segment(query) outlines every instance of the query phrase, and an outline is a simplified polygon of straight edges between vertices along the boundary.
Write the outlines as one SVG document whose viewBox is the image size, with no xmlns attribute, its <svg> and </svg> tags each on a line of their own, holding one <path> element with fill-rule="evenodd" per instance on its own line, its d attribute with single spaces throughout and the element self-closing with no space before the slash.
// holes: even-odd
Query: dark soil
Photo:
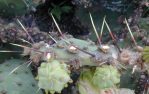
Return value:
<svg viewBox="0 0 149 94">
<path fill-rule="evenodd" d="M 74 16 L 75 14 L 75 6 L 71 4 L 71 0 L 67 0 L 64 2 L 64 6 L 67 6 L 65 5 L 72 7 L 70 11 L 68 12 L 70 13 L 62 13 L 61 18 L 59 21 L 57 18 L 57 21 L 63 33 L 64 31 L 66 34 L 66 32 L 74 36 L 84 35 L 88 35 L 89 33 L 88 28 L 81 23 L 78 18 Z M 58 5 L 60 3 L 62 3 L 62 1 L 56 0 L 51 0 L 49 1 L 47 0 L 45 4 L 41 5 L 38 8 L 37 6 L 37 10 L 34 14 L 36 24 L 39 26 L 40 30 L 46 32 L 57 31 L 57 29 L 49 13 L 49 8 L 53 8 L 51 6 L 51 2 Z"/>
</svg>

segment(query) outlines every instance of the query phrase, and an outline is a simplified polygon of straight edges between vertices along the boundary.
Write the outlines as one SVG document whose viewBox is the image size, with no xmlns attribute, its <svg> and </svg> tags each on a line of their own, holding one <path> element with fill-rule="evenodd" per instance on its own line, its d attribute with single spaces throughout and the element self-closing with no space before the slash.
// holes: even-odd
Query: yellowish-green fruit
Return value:
<svg viewBox="0 0 149 94">
<path fill-rule="evenodd" d="M 149 47 L 148 46 L 144 48 L 143 55 L 143 60 L 147 63 L 149 63 Z"/>
<path fill-rule="evenodd" d="M 100 94 L 100 89 L 94 86 L 92 82 L 93 74 L 94 76 L 94 71 L 91 71 L 91 69 L 84 69 L 81 74 L 78 82 L 78 89 L 80 94 Z"/>
<path fill-rule="evenodd" d="M 117 84 L 120 82 L 120 75 L 116 68 L 115 68 L 112 66 L 105 65 L 101 67 L 97 67 L 95 71 L 90 69 L 86 69 L 82 71 L 80 78 L 79 77 L 78 87 L 80 94 L 102 94 L 101 91 L 107 89 L 112 88 Z"/>
<path fill-rule="evenodd" d="M 99 88 L 102 89 L 114 87 L 116 87 L 114 86 L 120 82 L 120 75 L 117 69 L 114 67 L 110 65 L 111 66 L 105 65 L 101 67 L 97 67 L 92 80 L 93 84 Z"/>
<path fill-rule="evenodd" d="M 69 76 L 70 71 L 68 70 L 68 66 L 64 63 L 60 63 L 59 61 L 55 60 L 52 61 L 48 63 L 42 63 L 38 70 L 38 78 L 39 82 L 38 83 L 39 87 L 45 90 L 47 90 L 54 93 L 55 92 L 61 92 L 64 87 L 65 89 L 66 84 L 71 81 L 70 74 Z"/>
</svg>

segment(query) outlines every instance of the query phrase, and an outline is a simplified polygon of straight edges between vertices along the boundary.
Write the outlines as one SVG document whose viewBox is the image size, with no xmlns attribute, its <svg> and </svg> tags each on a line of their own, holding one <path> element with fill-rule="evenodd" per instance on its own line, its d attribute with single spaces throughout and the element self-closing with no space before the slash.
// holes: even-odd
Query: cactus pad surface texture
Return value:
<svg viewBox="0 0 149 94">
<path fill-rule="evenodd" d="M 12 59 L 14 60 L 10 60 L 3 62 L 5 63 L 0 64 L 0 94 L 42 94 L 42 92 L 37 90 L 39 89 L 39 88 L 36 81 L 35 81 L 33 76 L 29 68 L 26 64 L 23 64 L 26 61 L 18 60 Z M 23 65 L 21 65 L 22 63 Z M 21 67 L 18 67 L 19 66 Z M 13 71 L 14 70 L 16 71 Z"/>
</svg>

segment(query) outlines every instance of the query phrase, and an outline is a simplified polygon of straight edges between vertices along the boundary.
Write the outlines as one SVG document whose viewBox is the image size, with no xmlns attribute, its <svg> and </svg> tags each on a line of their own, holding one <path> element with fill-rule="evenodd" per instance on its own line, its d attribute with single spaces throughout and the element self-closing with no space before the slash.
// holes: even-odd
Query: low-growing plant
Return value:
<svg viewBox="0 0 149 94">
<path fill-rule="evenodd" d="M 49 8 L 49 11 L 48 11 L 50 15 L 52 13 L 59 21 L 61 19 L 61 15 L 64 13 L 68 13 L 72 8 L 71 6 L 65 5 L 65 2 L 63 2 L 57 5 L 53 3 L 51 3 L 52 8 Z"/>
</svg>

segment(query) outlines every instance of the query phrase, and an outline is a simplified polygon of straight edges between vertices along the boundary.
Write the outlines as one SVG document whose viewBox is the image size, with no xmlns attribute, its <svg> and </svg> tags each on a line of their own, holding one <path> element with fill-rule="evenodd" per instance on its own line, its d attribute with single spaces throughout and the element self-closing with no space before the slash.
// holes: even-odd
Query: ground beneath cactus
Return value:
<svg viewBox="0 0 149 94">
<path fill-rule="evenodd" d="M 109 25 L 111 29 L 114 33 L 117 33 L 117 35 L 121 33 L 122 32 L 119 32 L 122 27 L 122 25 L 118 22 L 118 18 L 121 16 L 128 17 L 130 14 L 131 16 L 132 11 L 131 7 L 130 10 L 125 13 L 112 11 L 104 8 L 100 9 L 95 8 L 97 7 L 94 8 L 93 6 L 92 11 L 88 11 L 89 10 L 80 7 L 76 12 L 76 16 L 78 16 L 81 22 L 87 26 L 89 27 L 89 31 L 90 31 L 93 33 L 90 35 L 90 39 L 95 40 L 96 40 L 95 33 L 92 31 L 94 31 L 93 27 L 91 23 L 90 17 L 89 16 L 89 12 L 92 14 L 94 22 L 95 25 L 97 30 L 99 33 L 100 34 L 101 29 L 103 21 L 103 19 L 106 15 L 106 20 Z M 106 35 L 107 37 L 108 29 L 106 28 L 104 28 L 104 33 L 105 35 L 103 36 L 103 40 L 107 38 Z M 98 10 L 93 10 L 96 9 Z"/>
</svg>

